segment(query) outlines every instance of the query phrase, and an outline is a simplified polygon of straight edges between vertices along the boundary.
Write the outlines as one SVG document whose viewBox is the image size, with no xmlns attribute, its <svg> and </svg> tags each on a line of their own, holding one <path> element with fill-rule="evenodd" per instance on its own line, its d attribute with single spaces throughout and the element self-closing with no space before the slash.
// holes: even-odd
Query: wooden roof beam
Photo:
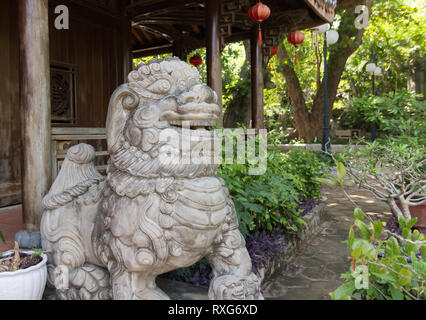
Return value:
<svg viewBox="0 0 426 320">
<path fill-rule="evenodd" d="M 132 33 L 141 44 L 145 43 L 144 42 L 142 38 L 139 34 L 135 28 L 132 28 Z"/>
<path fill-rule="evenodd" d="M 199 26 L 195 24 L 191 25 L 192 29 L 195 33 L 200 34 L 201 32 Z"/>
<path fill-rule="evenodd" d="M 150 18 L 146 18 L 139 20 L 138 20 L 133 21 L 137 24 L 141 24 L 162 25 L 166 24 L 169 25 L 173 25 L 177 24 L 182 25 L 191 25 L 195 24 L 203 26 L 205 26 L 205 19 L 201 17 L 199 18 L 195 17 L 189 18 L 178 17 L 180 18 L 166 17 L 148 17 Z"/>
<path fill-rule="evenodd" d="M 152 42 L 152 38 L 149 34 L 149 33 L 145 31 L 146 30 L 141 28 L 141 30 L 145 38 L 150 42 Z"/>
<path fill-rule="evenodd" d="M 168 44 L 166 45 L 158 46 L 149 48 L 137 49 L 132 51 L 133 55 L 133 58 L 138 58 L 156 55 L 168 53 L 171 53 L 173 50 L 173 44 Z"/>
<path fill-rule="evenodd" d="M 152 34 L 160 36 L 160 37 L 165 39 L 170 42 L 173 42 L 175 37 L 178 36 L 177 32 L 172 34 L 168 34 L 170 33 L 163 31 L 161 28 L 161 30 L 144 25 L 134 24 L 135 29 L 136 28 L 138 28 L 144 32 L 148 32 Z M 152 41 L 152 37 L 151 40 L 149 41 Z"/>
<path fill-rule="evenodd" d="M 184 7 L 190 5 L 194 5 L 203 4 L 205 0 L 177 0 L 171 1 L 167 0 L 161 1 L 153 1 L 149 2 L 145 0 L 141 0 L 136 2 L 132 5 L 130 5 L 126 8 L 126 12 L 130 14 L 134 17 L 142 15 L 153 14 L 166 11 L 171 11 L 179 7 Z"/>
</svg>

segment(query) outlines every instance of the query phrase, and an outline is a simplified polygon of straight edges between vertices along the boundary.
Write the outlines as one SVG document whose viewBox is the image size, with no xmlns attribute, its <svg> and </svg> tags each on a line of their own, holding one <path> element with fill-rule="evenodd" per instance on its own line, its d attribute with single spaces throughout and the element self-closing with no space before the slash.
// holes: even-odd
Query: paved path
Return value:
<svg viewBox="0 0 426 320">
<path fill-rule="evenodd" d="M 317 300 L 330 299 L 329 293 L 338 287 L 344 281 L 339 276 L 348 270 L 349 266 L 348 254 L 346 246 L 340 242 L 346 239 L 353 220 L 353 204 L 346 199 L 342 191 L 325 185 L 321 192 L 327 199 L 324 219 L 320 226 L 320 231 L 312 240 L 299 250 L 293 262 L 300 267 L 296 271 L 288 272 L 277 270 L 269 281 L 265 285 L 265 299 L 288 300 Z M 368 214 L 381 216 L 387 221 L 391 214 L 388 206 L 384 203 L 375 199 L 371 194 L 356 187 L 347 187 L 347 191 L 363 210 Z"/>
</svg>

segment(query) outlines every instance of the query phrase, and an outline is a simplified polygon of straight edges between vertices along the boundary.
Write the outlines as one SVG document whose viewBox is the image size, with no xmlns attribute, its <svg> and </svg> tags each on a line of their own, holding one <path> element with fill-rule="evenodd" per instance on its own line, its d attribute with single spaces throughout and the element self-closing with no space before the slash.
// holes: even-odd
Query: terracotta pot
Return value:
<svg viewBox="0 0 426 320">
<path fill-rule="evenodd" d="M 47 277 L 47 266 L 46 268 L 47 257 L 45 254 L 41 254 L 42 261 L 35 265 L 25 269 L 8 272 L 0 272 L 0 300 L 41 300 L 46 285 Z M 3 258 L 10 254 L 13 254 L 13 250 L 3 254 Z M 34 252 L 22 250 L 23 253 L 31 254 Z"/>
<path fill-rule="evenodd" d="M 412 217 L 412 218 L 417 217 L 418 219 L 417 224 L 416 222 L 415 227 L 421 232 L 425 234 L 426 234 L 426 203 L 416 206 L 409 206 L 410 213 Z M 396 202 L 397 206 L 401 209 L 400 203 L 397 199 L 395 202 Z"/>
</svg>

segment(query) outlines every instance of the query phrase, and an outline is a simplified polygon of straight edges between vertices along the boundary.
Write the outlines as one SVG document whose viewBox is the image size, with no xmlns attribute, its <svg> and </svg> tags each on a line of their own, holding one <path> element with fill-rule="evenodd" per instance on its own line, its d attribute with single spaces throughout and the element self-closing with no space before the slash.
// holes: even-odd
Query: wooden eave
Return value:
<svg viewBox="0 0 426 320">
<path fill-rule="evenodd" d="M 133 35 L 133 50 L 135 57 L 147 56 L 153 54 L 171 52 L 174 40 L 183 37 L 192 49 L 205 46 L 205 28 L 206 14 L 203 0 L 176 0 L 172 2 L 163 0 L 149 0 L 139 1 L 135 0 L 125 11 L 132 21 L 132 28 L 138 30 L 139 37 Z M 278 34 L 287 33 L 297 29 L 307 29 L 331 21 L 335 13 L 328 8 L 328 16 L 318 8 L 312 7 L 311 0 L 262 0 L 271 8 L 271 17 L 261 24 L 264 31 L 266 47 L 276 44 Z M 222 44 L 249 39 L 250 31 L 256 24 L 248 18 L 248 9 L 257 1 L 245 0 L 221 0 L 220 24 Z M 139 31 L 144 30 L 145 34 Z"/>
</svg>

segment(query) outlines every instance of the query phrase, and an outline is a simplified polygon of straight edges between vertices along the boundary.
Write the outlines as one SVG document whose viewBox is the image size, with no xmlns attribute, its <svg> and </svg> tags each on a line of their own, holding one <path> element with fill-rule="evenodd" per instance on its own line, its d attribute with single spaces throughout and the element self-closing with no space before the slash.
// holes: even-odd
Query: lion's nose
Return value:
<svg viewBox="0 0 426 320">
<path fill-rule="evenodd" d="M 206 103 L 210 104 L 217 103 L 217 96 L 215 92 L 205 84 L 200 84 L 193 86 L 190 90 L 190 91 L 182 93 L 178 98 L 179 105 L 180 104 L 184 104 L 192 102 L 201 103 Z"/>
<path fill-rule="evenodd" d="M 200 90 L 200 101 L 211 104 L 213 103 L 217 103 L 217 95 L 211 88 L 206 85 L 202 85 L 202 87 Z"/>
</svg>

